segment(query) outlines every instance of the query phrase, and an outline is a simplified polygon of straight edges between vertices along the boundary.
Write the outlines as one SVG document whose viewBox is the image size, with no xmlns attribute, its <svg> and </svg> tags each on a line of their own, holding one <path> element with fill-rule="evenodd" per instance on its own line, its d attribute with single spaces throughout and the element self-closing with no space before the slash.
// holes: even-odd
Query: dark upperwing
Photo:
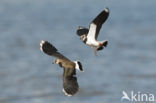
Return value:
<svg viewBox="0 0 156 103">
<path fill-rule="evenodd" d="M 40 45 L 40 49 L 46 54 L 60 59 L 62 60 L 71 61 L 69 59 L 64 56 L 60 53 L 58 51 L 54 46 L 47 41 L 41 41 Z"/>
<path fill-rule="evenodd" d="M 77 29 L 77 34 L 78 36 L 87 35 L 89 31 L 88 28 L 78 26 L 80 27 Z"/>
<path fill-rule="evenodd" d="M 109 10 L 110 9 L 106 8 L 90 23 L 92 24 L 93 23 L 97 26 L 96 30 L 95 39 L 97 39 L 98 35 L 103 23 L 106 21 L 109 15 Z"/>
<path fill-rule="evenodd" d="M 79 89 L 79 86 L 77 80 L 76 73 L 76 69 L 65 69 L 64 67 L 63 80 L 63 87 L 65 95 L 69 96 L 73 96 Z"/>
</svg>

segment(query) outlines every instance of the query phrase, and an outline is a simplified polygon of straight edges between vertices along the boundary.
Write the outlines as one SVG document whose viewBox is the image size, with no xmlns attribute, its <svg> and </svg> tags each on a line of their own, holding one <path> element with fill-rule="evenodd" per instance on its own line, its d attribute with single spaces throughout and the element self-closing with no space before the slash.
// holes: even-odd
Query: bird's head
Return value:
<svg viewBox="0 0 156 103">
<path fill-rule="evenodd" d="M 77 69 L 81 71 L 83 71 L 82 65 L 81 62 L 77 61 L 74 61 L 75 65 L 75 69 Z"/>
<path fill-rule="evenodd" d="M 53 61 L 53 64 L 59 64 L 59 60 L 57 59 Z"/>
</svg>

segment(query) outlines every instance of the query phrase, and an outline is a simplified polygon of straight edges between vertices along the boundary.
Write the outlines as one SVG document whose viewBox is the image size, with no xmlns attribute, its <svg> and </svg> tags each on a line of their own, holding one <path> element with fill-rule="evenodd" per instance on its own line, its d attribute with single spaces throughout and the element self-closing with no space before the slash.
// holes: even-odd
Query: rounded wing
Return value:
<svg viewBox="0 0 156 103">
<path fill-rule="evenodd" d="M 73 96 L 76 92 L 77 94 L 78 89 L 79 91 L 79 86 L 77 80 L 76 74 L 76 70 L 74 69 L 65 69 L 64 67 L 63 80 L 63 91 L 65 94 L 65 95 L 69 96 Z"/>
<path fill-rule="evenodd" d="M 79 26 L 79 28 L 77 30 L 77 35 L 81 37 L 80 38 L 85 44 L 87 40 L 88 31 L 89 32 L 88 28 L 83 27 Z"/>
<path fill-rule="evenodd" d="M 109 10 L 110 9 L 106 8 L 90 23 L 90 26 L 88 36 L 89 37 L 93 39 L 97 39 L 98 35 L 103 23 L 106 21 L 109 15 Z"/>
<path fill-rule="evenodd" d="M 60 53 L 58 51 L 54 46 L 47 41 L 43 41 L 43 39 L 40 43 L 40 47 L 41 51 L 42 51 L 46 54 L 60 59 L 62 60 L 71 61 L 69 59 L 64 56 Z"/>
<path fill-rule="evenodd" d="M 83 27 L 79 26 L 77 30 L 77 34 L 78 36 L 87 35 L 89 31 L 88 28 Z"/>
</svg>

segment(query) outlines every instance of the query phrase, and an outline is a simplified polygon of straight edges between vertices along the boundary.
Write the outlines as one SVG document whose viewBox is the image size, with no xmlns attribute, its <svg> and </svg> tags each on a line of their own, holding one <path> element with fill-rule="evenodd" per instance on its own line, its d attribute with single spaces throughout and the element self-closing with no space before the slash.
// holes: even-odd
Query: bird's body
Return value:
<svg viewBox="0 0 156 103">
<path fill-rule="evenodd" d="M 77 82 L 76 71 L 76 69 L 83 71 L 81 63 L 78 61 L 72 61 L 67 58 L 58 52 L 58 51 L 53 45 L 46 41 L 41 41 L 40 45 L 40 49 L 45 53 L 48 55 L 58 58 L 52 62 L 56 64 L 57 64 L 61 67 L 64 68 L 63 79 L 63 89 L 62 91 L 66 94 L 64 95 L 71 96 L 73 95 L 78 91 L 79 87 L 79 86 Z"/>
<path fill-rule="evenodd" d="M 71 69 L 75 68 L 75 63 L 69 60 L 57 59 L 52 63 L 58 64 L 60 67 Z"/>
<path fill-rule="evenodd" d="M 107 46 L 108 42 L 107 40 L 103 41 L 97 41 L 97 38 L 103 23 L 106 21 L 109 15 L 109 10 L 110 9 L 106 8 L 90 23 L 90 25 L 89 29 L 84 27 L 79 26 L 78 30 L 77 31 L 78 36 L 80 36 L 80 39 L 87 45 L 94 48 L 95 52 L 96 56 L 97 55 L 97 51 L 100 50 L 101 50 L 105 47 Z"/>
</svg>

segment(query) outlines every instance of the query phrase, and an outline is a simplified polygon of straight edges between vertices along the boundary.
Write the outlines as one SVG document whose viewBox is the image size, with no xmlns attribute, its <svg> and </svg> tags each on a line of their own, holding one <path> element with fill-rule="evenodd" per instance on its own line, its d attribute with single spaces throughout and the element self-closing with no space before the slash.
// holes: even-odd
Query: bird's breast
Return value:
<svg viewBox="0 0 156 103">
<path fill-rule="evenodd" d="M 94 47 L 100 46 L 99 45 L 98 41 L 94 40 L 87 40 L 86 44 L 89 46 Z"/>
</svg>

